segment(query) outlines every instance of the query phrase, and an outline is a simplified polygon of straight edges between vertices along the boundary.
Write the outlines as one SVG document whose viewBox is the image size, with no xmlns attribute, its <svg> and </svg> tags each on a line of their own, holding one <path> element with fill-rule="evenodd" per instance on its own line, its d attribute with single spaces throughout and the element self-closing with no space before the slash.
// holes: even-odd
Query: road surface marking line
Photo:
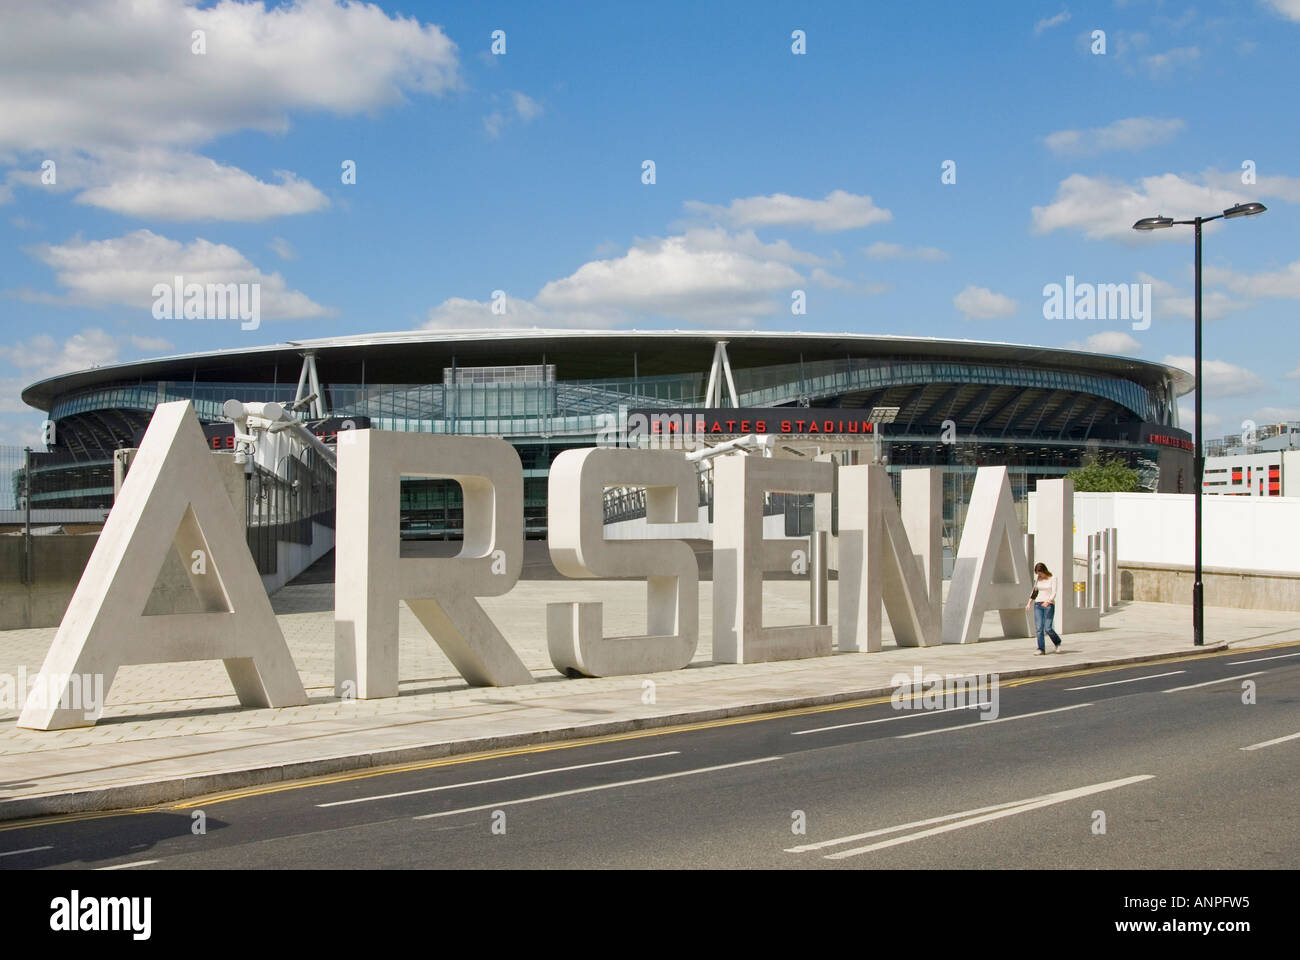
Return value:
<svg viewBox="0 0 1300 960">
<path fill-rule="evenodd" d="M 863 833 L 788 848 L 783 852 L 792 853 L 802 853 L 858 841 L 869 838 L 916 828 L 1022 805 L 1039 798 L 1032 798 L 1028 800 L 1019 800 L 983 807 L 886 828 L 874 830 Z"/>
<path fill-rule="evenodd" d="M 799 735 L 837 730 L 865 725 L 875 724 L 913 717 L 950 712 L 954 710 L 964 710 L 975 709 L 986 704 L 972 704 L 959 707 L 952 707 L 933 710 L 919 710 L 885 718 L 843 724 L 820 728 L 814 728 L 791 732 L 793 735 Z"/>
<path fill-rule="evenodd" d="M 1178 670 L 1165 673 L 1102 683 L 1070 688 L 1066 688 L 1066 692 L 1091 689 L 1152 679 L 1165 677 L 1185 673 L 1186 671 L 1182 670 Z"/>
<path fill-rule="evenodd" d="M 712 772 L 780 760 L 780 755 L 738 762 L 607 784 L 603 784 L 530 797 L 504 801 L 416 816 L 412 819 L 420 820 L 444 817 L 458 814 L 497 809 L 501 807 L 557 798 L 579 794 Z"/>
<path fill-rule="evenodd" d="M 42 846 L 11 851 L 0 852 L 0 857 L 14 856 L 27 853 L 36 852 L 53 849 L 51 845 Z"/>
<path fill-rule="evenodd" d="M 146 860 L 103 867 L 94 869 L 102 871 L 107 871 L 123 869 L 156 864 L 160 862 L 159 860 Z"/>
<path fill-rule="evenodd" d="M 858 708 L 890 702 L 891 696 L 841 701 L 812 707 L 788 708 L 709 721 L 691 721 L 627 732 L 549 742 L 523 748 L 507 748 L 428 760 L 361 768 L 340 774 L 309 776 L 293 781 L 204 795 L 179 802 L 169 801 L 149 807 L 31 817 L 0 822 L 0 832 L 25 829 L 104 818 L 139 815 L 206 806 L 286 791 L 315 788 L 330 784 L 456 764 L 479 762 L 513 756 L 578 748 L 591 745 L 660 736 Z M 1032 683 L 1130 669 L 1141 664 L 1125 663 L 1106 663 L 1075 670 L 1037 674 L 1002 682 L 1001 687 L 1010 688 Z M 1241 654 L 1239 650 L 1215 647 L 1205 652 L 1178 656 L 1153 656 L 1163 664 L 1214 659 Z M 1298 641 L 1289 640 L 1253 648 L 1258 651 L 1295 647 Z M 1258 636 L 1270 636 L 1293 632 L 1295 627 Z M 1235 643 L 1255 637 L 1229 641 Z"/>
<path fill-rule="evenodd" d="M 1267 741 L 1240 748 L 1241 750 L 1251 751 L 1277 744 L 1297 739 L 1300 739 L 1300 732 Z"/>
<path fill-rule="evenodd" d="M 900 837 L 890 839 L 866 846 L 825 855 L 824 859 L 835 860 L 844 859 L 953 831 L 1061 803 L 1152 779 L 1154 775 L 1139 775 L 1030 799 L 1015 806 Z"/>
<path fill-rule="evenodd" d="M 1239 680 L 1260 675 L 1263 671 L 1257 671 L 1251 673 L 1233 676 L 1191 685 L 1168 689 L 1163 691 L 1165 693 L 1171 693 L 1194 689 L 1217 684 Z"/>
<path fill-rule="evenodd" d="M 572 740 L 558 741 L 520 748 L 510 748 L 382 767 L 356 770 L 340 774 L 311 777 L 296 781 L 242 789 L 134 811 L 138 813 L 185 809 L 282 792 L 456 764 L 477 762 L 527 754 L 577 748 L 590 745 L 674 734 L 858 708 L 890 702 L 891 696 L 879 696 L 809 707 L 801 707 L 708 721 L 698 721 Z M 1035 675 L 1004 682 L 1003 688 L 1076 676 L 1086 676 L 1132 668 L 1134 664 L 1100 664 L 1066 672 Z M 1216 649 L 1209 652 L 1162 659 L 1166 663 L 1226 657 L 1236 652 L 1225 649 Z M 50 818 L 39 818 L 9 825 L 0 824 L 0 832 L 53 822 Z M 117 816 L 121 813 L 66 815 L 60 820 L 76 820 L 104 816 Z M 1296 646 L 1295 640 L 1255 648 L 1260 651 Z"/>
<path fill-rule="evenodd" d="M 1227 663 L 1226 665 L 1240 665 L 1296 657 L 1300 656 L 1300 652 L 1282 655 L 1241 661 L 1235 661 Z"/>
<path fill-rule="evenodd" d="M 981 720 L 971 724 L 964 724 L 952 727 L 945 727 L 903 735 L 896 735 L 896 739 L 903 739 L 961 730 L 984 728 L 995 724 L 1019 720 L 1093 706 L 1092 702 L 1072 705 L 1053 709 L 991 720 Z"/>
<path fill-rule="evenodd" d="M 381 795 L 376 795 L 340 801 L 315 804 L 319 808 L 325 808 L 448 790 L 527 778 L 550 774 L 677 755 L 681 755 L 679 750 L 569 766 L 529 772 L 513 775 L 467 782 L 430 787 Z"/>
</svg>

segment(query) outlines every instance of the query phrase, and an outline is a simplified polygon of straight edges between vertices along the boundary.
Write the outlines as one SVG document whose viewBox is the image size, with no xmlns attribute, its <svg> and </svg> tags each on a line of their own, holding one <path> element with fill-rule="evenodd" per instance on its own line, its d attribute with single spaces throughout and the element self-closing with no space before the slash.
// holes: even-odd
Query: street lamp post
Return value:
<svg viewBox="0 0 1300 960">
<path fill-rule="evenodd" d="M 869 415 L 869 421 L 872 425 L 874 454 L 873 462 L 877 464 L 882 462 L 881 431 L 884 424 L 895 422 L 900 411 L 900 407 L 874 406 Z"/>
<path fill-rule="evenodd" d="M 1202 399 L 1203 395 L 1202 364 L 1202 224 L 1219 219 L 1230 219 L 1259 214 L 1267 209 L 1262 203 L 1252 202 L 1233 206 L 1216 215 L 1176 221 L 1167 217 L 1152 217 L 1139 220 L 1132 226 L 1136 230 L 1147 231 L 1179 225 L 1193 225 L 1195 241 L 1194 274 L 1194 319 L 1195 441 L 1193 481 L 1194 485 L 1194 552 L 1193 621 L 1194 645 L 1204 645 L 1202 557 L 1203 435 Z"/>
</svg>

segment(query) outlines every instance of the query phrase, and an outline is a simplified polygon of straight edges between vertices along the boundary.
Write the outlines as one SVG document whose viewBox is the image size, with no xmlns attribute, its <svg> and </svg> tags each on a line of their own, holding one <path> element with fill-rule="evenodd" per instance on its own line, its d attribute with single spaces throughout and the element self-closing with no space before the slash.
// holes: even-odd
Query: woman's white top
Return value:
<svg viewBox="0 0 1300 960">
<path fill-rule="evenodd" d="M 1054 603 L 1056 596 L 1056 578 L 1054 576 L 1036 580 L 1035 584 L 1038 594 L 1034 601 L 1037 603 Z"/>
</svg>

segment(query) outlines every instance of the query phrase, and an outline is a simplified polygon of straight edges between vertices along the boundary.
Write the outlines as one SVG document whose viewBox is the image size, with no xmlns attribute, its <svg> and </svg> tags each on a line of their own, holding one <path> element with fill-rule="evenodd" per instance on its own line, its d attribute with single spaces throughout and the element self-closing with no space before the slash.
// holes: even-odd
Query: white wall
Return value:
<svg viewBox="0 0 1300 960">
<path fill-rule="evenodd" d="M 1194 497 L 1188 494 L 1119 493 L 1076 493 L 1074 499 L 1074 555 L 1086 555 L 1086 536 L 1110 525 L 1118 528 L 1118 561 L 1189 566 L 1193 565 Z M 1264 571 L 1300 572 L 1300 497 L 1207 497 L 1203 497 L 1203 562 L 1205 566 Z M 1034 516 L 1031 493 L 1031 530 Z"/>
</svg>

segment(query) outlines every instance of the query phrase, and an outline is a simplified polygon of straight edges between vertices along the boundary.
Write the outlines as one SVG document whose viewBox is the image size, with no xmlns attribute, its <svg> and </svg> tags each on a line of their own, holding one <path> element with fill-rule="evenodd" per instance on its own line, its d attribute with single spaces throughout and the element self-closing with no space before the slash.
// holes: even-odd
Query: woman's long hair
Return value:
<svg viewBox="0 0 1300 960">
<path fill-rule="evenodd" d="M 1041 574 L 1047 577 L 1051 577 L 1052 575 L 1050 571 L 1044 563 L 1039 562 L 1035 564 L 1034 571 L 1036 575 Z"/>
</svg>

